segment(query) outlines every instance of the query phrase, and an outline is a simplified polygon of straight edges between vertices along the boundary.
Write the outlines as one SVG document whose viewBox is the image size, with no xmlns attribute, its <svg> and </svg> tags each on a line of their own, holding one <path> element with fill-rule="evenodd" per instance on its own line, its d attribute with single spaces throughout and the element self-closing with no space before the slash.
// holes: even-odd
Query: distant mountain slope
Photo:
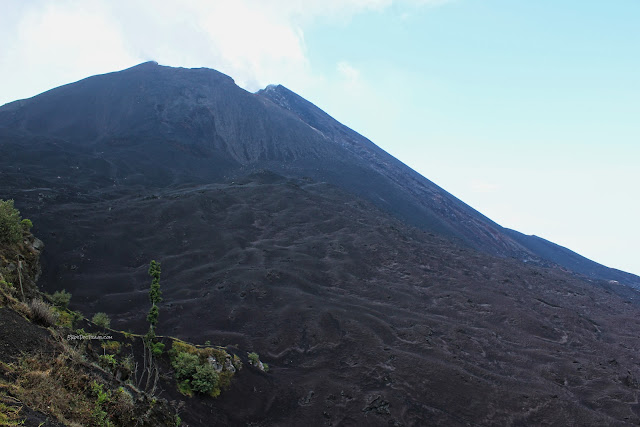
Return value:
<svg viewBox="0 0 640 427">
<path fill-rule="evenodd" d="M 626 272 L 611 268 L 606 267 L 559 245 L 534 235 L 528 236 L 514 230 L 505 229 L 505 232 L 518 242 L 543 259 L 551 260 L 566 269 L 593 279 L 605 279 L 640 288 L 640 284 L 638 276 Z"/>
<path fill-rule="evenodd" d="M 410 224 L 451 237 L 485 252 L 550 266 L 555 264 L 571 269 L 576 263 L 526 236 L 514 235 L 437 186 L 382 150 L 367 139 L 336 121 L 317 107 L 282 86 L 271 86 L 253 95 L 236 86 L 231 78 L 214 70 L 173 68 L 146 63 L 123 71 L 92 77 L 54 89 L 30 99 L 13 102 L 0 108 L 0 130 L 8 144 L 32 140 L 36 137 L 55 138 L 58 149 L 68 153 L 75 150 L 86 154 L 88 164 L 103 164 L 91 175 L 98 181 L 108 180 L 113 185 L 150 187 L 219 181 L 260 169 L 267 169 L 292 177 L 306 177 L 332 183 L 363 197 Z M 592 263 L 587 273 L 593 277 L 640 286 L 640 278 Z M 9 168 L 20 163 L 2 165 Z"/>
</svg>

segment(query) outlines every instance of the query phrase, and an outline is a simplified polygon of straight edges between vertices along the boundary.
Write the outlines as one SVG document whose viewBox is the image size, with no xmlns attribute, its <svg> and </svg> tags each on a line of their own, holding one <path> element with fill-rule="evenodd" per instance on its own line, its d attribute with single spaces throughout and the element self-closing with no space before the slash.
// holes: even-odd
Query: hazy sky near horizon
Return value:
<svg viewBox="0 0 640 427">
<path fill-rule="evenodd" d="M 208 0 L 82 0 L 0 0 L 0 104 L 34 95 L 54 87 L 92 75 L 122 69 L 149 60 L 172 66 L 215 68 L 233 77 L 238 85 L 253 92 L 271 83 L 284 84 L 499 224 L 558 243 L 607 266 L 640 274 L 640 165 L 640 1 L 543 0 L 529 1 L 497 0 L 251 0 L 222 1 Z"/>
</svg>

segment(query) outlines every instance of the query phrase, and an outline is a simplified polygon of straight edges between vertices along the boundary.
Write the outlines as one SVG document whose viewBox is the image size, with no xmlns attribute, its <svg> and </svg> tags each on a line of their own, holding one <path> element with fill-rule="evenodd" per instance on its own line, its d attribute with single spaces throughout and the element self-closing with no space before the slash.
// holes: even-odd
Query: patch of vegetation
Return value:
<svg viewBox="0 0 640 427">
<path fill-rule="evenodd" d="M 115 402 L 117 403 L 117 407 L 132 407 L 134 404 L 134 400 L 132 394 L 127 390 L 123 386 L 119 386 L 115 393 Z"/>
<path fill-rule="evenodd" d="M 161 356 L 164 350 L 165 344 L 157 341 L 155 330 L 158 321 L 159 313 L 158 305 L 162 300 L 160 286 L 161 264 L 152 259 L 147 273 L 152 277 L 152 281 L 149 292 L 149 298 L 152 305 L 147 316 L 147 320 L 149 323 L 149 329 L 143 338 L 143 358 L 144 366 L 142 374 L 137 384 L 141 388 L 143 379 L 146 375 L 146 381 L 144 385 L 144 390 L 154 395 L 160 373 L 155 359 Z"/>
<path fill-rule="evenodd" d="M 257 366 L 260 361 L 258 353 L 252 352 L 247 355 L 251 365 Z"/>
<path fill-rule="evenodd" d="M 13 307 L 19 302 L 17 298 L 17 290 L 13 284 L 4 280 L 0 280 L 0 304 L 8 304 Z M 28 318 L 30 314 L 27 314 Z"/>
<path fill-rule="evenodd" d="M 196 366 L 196 372 L 192 375 L 191 385 L 192 389 L 196 392 L 204 394 L 215 394 L 215 396 L 219 395 L 220 389 L 218 388 L 219 376 L 214 367 L 209 363 Z"/>
<path fill-rule="evenodd" d="M 35 410 L 54 418 L 64 425 L 85 426 L 173 425 L 177 413 L 163 400 L 159 400 L 133 386 L 113 387 L 131 379 L 137 365 L 133 354 L 120 360 L 121 343 L 114 340 L 100 342 L 102 350 L 91 340 L 70 338 L 76 321 L 84 318 L 82 314 L 67 309 L 72 295 L 64 290 L 46 296 L 33 287 L 33 281 L 37 274 L 39 247 L 30 244 L 37 241 L 29 232 L 33 224 L 28 220 L 20 220 L 19 212 L 13 207 L 13 202 L 0 201 L 0 265 L 16 265 L 10 269 L 0 269 L 0 305 L 14 310 L 25 318 L 19 327 L 42 331 L 28 322 L 47 326 L 50 339 L 43 340 L 41 348 L 36 345 L 33 353 L 24 353 L 18 362 L 9 364 L 0 360 L 0 426 L 23 425 L 20 412 L 22 408 Z M 110 322 L 106 313 L 97 313 L 91 320 L 101 328 L 109 328 Z M 81 328 L 74 331 L 76 335 L 100 335 L 95 326 L 89 325 L 88 332 Z M 161 355 L 164 344 L 155 342 L 149 354 Z M 26 422 L 33 422 L 32 415 L 27 415 Z M 130 334 L 129 339 L 138 339 Z"/>
<path fill-rule="evenodd" d="M 194 396 L 193 395 L 193 391 L 191 388 L 190 384 L 190 380 L 184 380 L 179 382 L 178 381 L 177 387 L 178 391 L 185 396 L 190 397 Z"/>
<path fill-rule="evenodd" d="M 110 326 L 110 319 L 106 313 L 102 312 L 97 312 L 92 318 L 92 322 L 98 326 L 102 328 L 109 328 Z"/>
<path fill-rule="evenodd" d="M 86 331 L 79 327 L 78 320 L 85 319 L 82 314 L 68 309 L 72 295 L 65 290 L 57 291 L 51 295 L 44 295 L 35 289 L 21 294 L 25 272 L 33 276 L 31 267 L 37 263 L 37 252 L 28 243 L 35 240 L 27 231 L 33 226 L 30 220 L 21 220 L 16 209 L 9 211 L 13 226 L 18 224 L 20 235 L 14 248 L 0 242 L 0 256 L 2 261 L 9 261 L 1 250 L 18 252 L 18 261 L 11 261 L 24 268 L 22 277 L 9 275 L 4 270 L 0 272 L 0 305 L 6 305 L 20 313 L 28 320 L 47 326 L 53 341 L 47 344 L 47 350 L 36 354 L 24 354 L 17 366 L 8 365 L 0 361 L 0 425 L 13 425 L 21 420 L 12 418 L 24 406 L 54 417 L 64 425 L 91 425 L 104 426 L 127 425 L 181 425 L 180 417 L 164 401 L 153 398 L 160 374 L 157 359 L 163 355 L 165 344 L 155 334 L 162 297 L 160 289 L 160 263 L 152 261 L 148 270 L 152 280 L 149 292 L 151 307 L 147 315 L 150 331 L 144 336 L 128 333 L 121 335 L 132 341 L 142 338 L 145 351 L 143 358 L 133 353 L 124 357 L 120 356 L 123 345 L 133 350 L 136 345 L 125 340 L 100 341 L 101 350 L 89 339 L 79 339 L 72 334 L 86 336 L 98 334 L 95 327 L 110 328 L 110 320 L 106 313 L 96 313 L 91 320 L 95 326 L 89 325 Z M 243 366 L 239 357 L 228 353 L 220 347 L 211 347 L 211 341 L 206 341 L 207 348 L 200 348 L 174 339 L 169 356 L 180 392 L 190 397 L 196 393 L 216 397 L 229 385 L 234 373 Z M 2 401 L 3 391 L 16 398 L 19 404 L 15 409 Z M 25 250 L 36 255 L 32 263 Z M 17 287 L 9 281 L 17 282 L 20 278 L 21 287 Z M 118 381 L 126 387 L 114 388 Z M 2 206 L 13 208 L 13 201 Z"/>
<path fill-rule="evenodd" d="M 122 368 L 123 368 L 129 373 L 133 372 L 135 368 L 135 362 L 133 358 L 133 356 L 129 355 L 122 359 L 120 363 Z"/>
<path fill-rule="evenodd" d="M 29 304 L 29 307 L 31 315 L 31 319 L 36 323 L 40 324 L 44 326 L 51 326 L 55 325 L 58 319 L 58 314 L 54 311 L 50 305 L 41 299 L 37 298 L 33 298 Z"/>
<path fill-rule="evenodd" d="M 267 363 L 261 362 L 260 358 L 258 354 L 254 352 L 252 352 L 248 354 L 249 363 L 253 366 L 257 367 L 259 369 L 264 371 L 265 372 L 269 372 L 269 367 Z"/>
<path fill-rule="evenodd" d="M 238 371 L 242 369 L 242 362 L 239 356 L 238 356 L 234 354 L 232 359 L 232 363 L 236 370 Z"/>
<path fill-rule="evenodd" d="M 32 220 L 24 218 L 26 219 L 22 219 L 20 223 L 24 231 L 29 232 L 33 226 Z"/>
<path fill-rule="evenodd" d="M 110 401 L 111 397 L 109 392 L 104 390 L 104 386 L 96 381 L 93 381 L 91 385 L 91 390 L 94 395 L 96 399 L 94 403 L 94 406 L 92 414 L 92 418 L 96 425 L 101 426 L 111 426 L 112 424 L 109 420 L 107 411 L 105 410 L 107 405 Z"/>
<path fill-rule="evenodd" d="M 176 379 L 181 380 L 190 380 L 196 372 L 196 368 L 200 365 L 200 360 L 197 355 L 183 352 L 179 352 L 176 357 L 172 358 L 172 367 L 174 368 L 175 372 Z"/>
<path fill-rule="evenodd" d="M 165 344 L 160 342 L 151 342 L 153 343 L 149 343 L 149 348 L 154 357 L 158 357 L 162 355 L 163 352 L 165 347 Z"/>
<path fill-rule="evenodd" d="M 149 298 L 152 306 L 147 316 L 147 320 L 150 324 L 150 328 L 154 329 L 157 324 L 159 313 L 158 305 L 162 300 L 162 294 L 160 290 L 160 286 L 161 264 L 152 259 L 149 267 L 148 274 L 152 277 L 152 281 L 149 292 Z"/>
<path fill-rule="evenodd" d="M 121 347 L 121 343 L 117 341 L 113 340 L 107 340 L 109 341 L 104 341 L 101 343 L 101 347 L 105 350 L 104 351 L 112 354 L 116 354 L 120 353 Z"/>
<path fill-rule="evenodd" d="M 49 298 L 53 305 L 60 308 L 67 309 L 71 299 L 72 295 L 71 293 L 66 292 L 66 289 L 61 291 L 56 291 L 53 295 L 49 296 Z"/>
<path fill-rule="evenodd" d="M 93 424 L 93 411 L 91 399 L 82 391 L 88 388 L 89 377 L 76 370 L 74 365 L 67 362 L 63 356 L 51 360 L 44 357 L 32 357 L 23 358 L 17 371 L 18 377 L 12 391 L 20 400 L 32 408 L 52 415 L 65 424 L 72 422 L 88 425 Z"/>
<path fill-rule="evenodd" d="M 61 327 L 71 329 L 73 328 L 73 322 L 74 318 L 70 313 L 64 312 L 58 312 L 58 319 L 56 324 Z"/>
<path fill-rule="evenodd" d="M 22 407 L 19 402 L 4 393 L 0 393 L 0 426 L 17 426 L 25 424 L 23 420 L 21 420 L 20 413 Z"/>
<path fill-rule="evenodd" d="M 55 313 L 57 317 L 56 325 L 64 328 L 73 329 L 74 322 L 79 319 L 75 312 L 71 312 L 67 310 L 54 306 L 52 309 Z"/>
<path fill-rule="evenodd" d="M 109 371 L 112 372 L 114 371 L 118 364 L 118 363 L 114 355 L 108 354 L 103 354 L 105 355 L 100 355 L 98 358 L 100 366 Z"/>
<path fill-rule="evenodd" d="M 175 340 L 169 353 L 172 367 L 173 367 L 179 391 L 186 396 L 190 396 L 194 393 L 206 394 L 212 397 L 220 396 L 221 390 L 228 387 L 234 374 L 237 369 L 232 356 L 222 349 L 208 348 L 198 348 L 192 345 Z"/>
<path fill-rule="evenodd" d="M 57 336 L 54 353 L 23 356 L 17 364 L 8 365 L 0 362 L 0 375 L 10 381 L 0 385 L 3 391 L 12 396 L 23 405 L 54 417 L 62 424 L 80 426 L 170 425 L 176 413 L 163 402 L 155 401 L 147 396 L 127 387 L 114 387 L 108 378 L 84 361 L 84 355 L 79 353 L 66 341 Z M 103 355 L 98 358 L 105 368 L 113 370 L 116 361 L 114 355 Z M 19 420 L 8 418 L 4 420 L 0 414 L 0 425 L 20 425 L 10 423 Z M 3 400 L 0 392 L 0 411 Z M 133 393 L 138 397 L 134 400 Z"/>
<path fill-rule="evenodd" d="M 20 213 L 14 206 L 14 201 L 10 199 L 11 200 L 0 200 L 0 243 L 12 245 L 19 244 L 23 233 L 23 226 L 21 223 Z"/>
</svg>

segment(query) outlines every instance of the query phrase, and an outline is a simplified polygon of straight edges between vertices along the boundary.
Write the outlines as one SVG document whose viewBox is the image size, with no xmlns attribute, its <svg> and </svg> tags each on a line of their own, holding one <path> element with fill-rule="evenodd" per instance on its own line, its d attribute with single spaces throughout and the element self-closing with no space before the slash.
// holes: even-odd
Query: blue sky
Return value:
<svg viewBox="0 0 640 427">
<path fill-rule="evenodd" d="M 252 92 L 271 83 L 281 83 L 300 94 L 501 225 L 554 241 L 605 265 L 640 274 L 639 240 L 640 119 L 640 3 L 636 0 L 591 1 L 405 0 L 304 0 L 170 1 L 118 0 L 17 2 L 1 0 L 0 44 L 0 104 L 91 75 L 129 67 L 145 60 L 155 60 L 164 65 L 215 68 L 232 76 L 239 85 Z"/>
</svg>

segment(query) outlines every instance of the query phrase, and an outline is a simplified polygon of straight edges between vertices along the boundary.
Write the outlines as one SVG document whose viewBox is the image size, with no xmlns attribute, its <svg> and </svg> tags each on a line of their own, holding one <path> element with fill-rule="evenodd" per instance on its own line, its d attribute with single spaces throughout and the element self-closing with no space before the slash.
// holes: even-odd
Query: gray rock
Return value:
<svg viewBox="0 0 640 427">
<path fill-rule="evenodd" d="M 38 251 L 40 251 L 44 248 L 44 244 L 40 239 L 36 238 L 34 238 L 32 245 L 32 247 Z"/>
<path fill-rule="evenodd" d="M 223 368 L 223 366 L 222 364 L 218 362 L 216 358 L 212 356 L 210 356 L 207 360 L 214 368 L 217 372 L 222 372 Z"/>
<path fill-rule="evenodd" d="M 237 372 L 236 371 L 236 369 L 234 366 L 232 362 L 231 357 L 227 357 L 224 363 L 224 369 L 233 373 Z"/>
</svg>

